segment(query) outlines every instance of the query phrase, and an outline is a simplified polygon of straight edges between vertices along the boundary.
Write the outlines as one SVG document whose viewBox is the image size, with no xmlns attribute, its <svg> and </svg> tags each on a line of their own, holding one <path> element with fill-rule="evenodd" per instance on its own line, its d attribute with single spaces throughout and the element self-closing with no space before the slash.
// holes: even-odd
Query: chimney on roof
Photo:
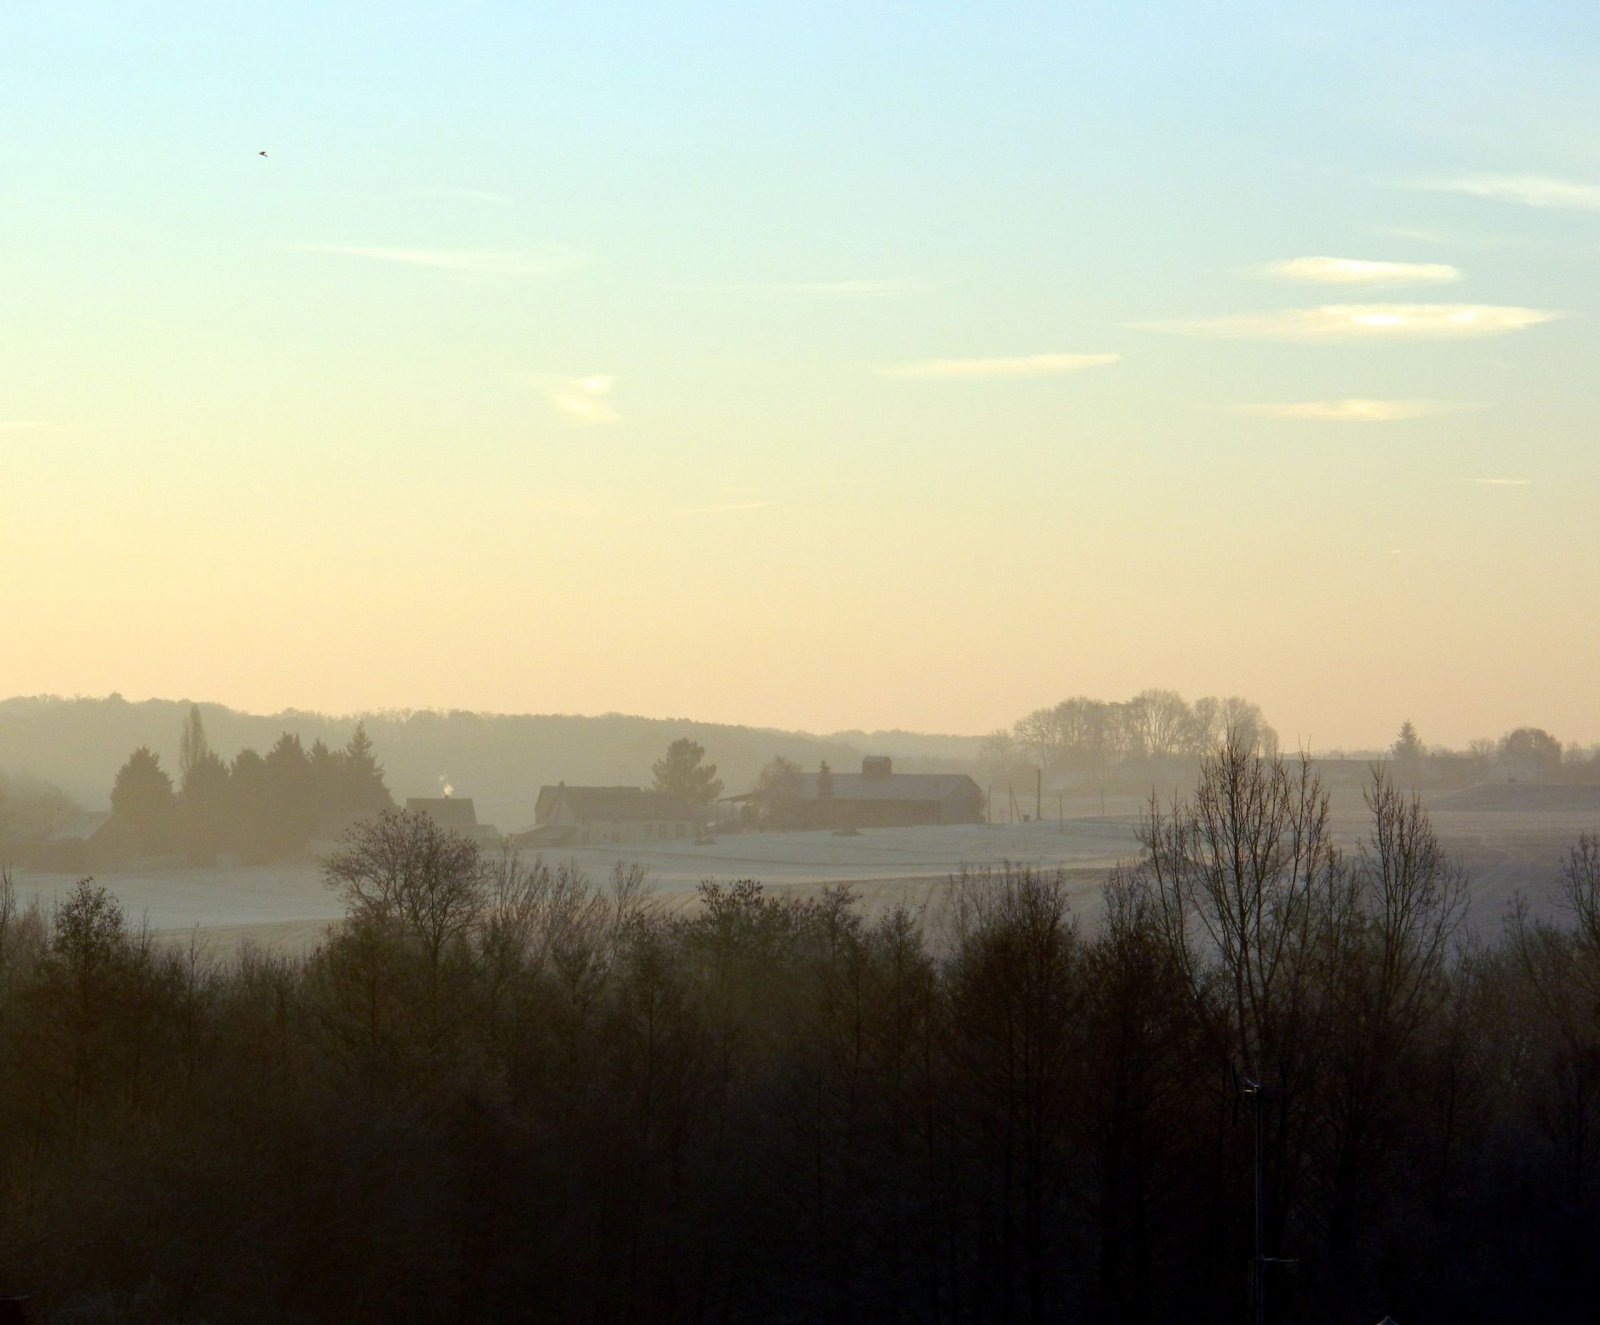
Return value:
<svg viewBox="0 0 1600 1325">
<path fill-rule="evenodd" d="M 892 776 L 892 762 L 889 756 L 865 756 L 862 761 L 862 774 L 864 778 L 885 779 Z"/>
</svg>

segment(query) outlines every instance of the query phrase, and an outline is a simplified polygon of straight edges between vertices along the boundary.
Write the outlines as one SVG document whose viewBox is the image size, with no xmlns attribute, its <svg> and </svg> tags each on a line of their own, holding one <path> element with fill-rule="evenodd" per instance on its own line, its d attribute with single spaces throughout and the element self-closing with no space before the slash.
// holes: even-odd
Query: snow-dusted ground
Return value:
<svg viewBox="0 0 1600 1325">
<path fill-rule="evenodd" d="M 114 871 L 95 874 L 95 880 L 117 897 L 130 924 L 143 924 L 156 931 L 277 923 L 288 921 L 326 921 L 341 918 L 345 908 L 324 884 L 319 871 L 314 865 L 274 865 L 223 869 L 184 869 L 165 871 Z M 19 899 L 25 905 L 36 897 L 47 910 L 73 887 L 77 876 L 16 871 L 13 875 Z"/>
<path fill-rule="evenodd" d="M 690 906 L 699 883 L 754 878 L 776 892 L 810 894 L 834 883 L 850 883 L 869 915 L 902 901 L 920 905 L 945 880 L 967 867 L 1013 863 L 1067 870 L 1077 913 L 1091 927 L 1099 917 L 1099 890 L 1114 863 L 1137 858 L 1136 817 L 1128 814 L 1011 825 L 868 829 L 853 837 L 814 832 L 726 834 L 708 846 L 676 841 L 560 849 L 550 856 L 577 862 L 600 885 L 618 862 L 643 864 L 658 898 L 669 907 Z M 96 878 L 118 897 L 130 922 L 176 938 L 197 930 L 217 952 L 230 952 L 245 938 L 273 948 L 303 952 L 344 912 L 314 864 L 222 869 L 110 872 Z M 1489 933 L 1497 928 L 1509 897 L 1521 891 L 1541 913 L 1554 906 L 1554 885 L 1566 853 L 1581 831 L 1600 831 L 1592 812 L 1534 813 L 1463 812 L 1441 805 L 1432 816 L 1445 847 L 1467 867 L 1472 881 L 1474 923 Z M 23 904 L 36 897 L 47 909 L 74 884 L 74 876 L 18 872 L 14 876 Z M 1334 815 L 1335 836 L 1350 850 L 1368 830 L 1364 812 L 1354 805 Z"/>
<path fill-rule="evenodd" d="M 832 883 L 852 883 L 869 911 L 906 899 L 917 902 L 934 886 L 964 868 L 1011 862 L 1069 869 L 1086 894 L 1096 891 L 1107 867 L 1138 852 L 1131 819 L 1068 819 L 1063 827 L 1053 823 L 864 830 L 854 837 L 815 832 L 729 834 L 706 846 L 676 841 L 560 849 L 550 857 L 576 861 L 599 885 L 618 862 L 643 864 L 656 894 L 669 906 L 689 905 L 701 881 L 755 878 L 776 891 L 810 893 Z M 218 951 L 229 950 L 248 937 L 268 946 L 304 950 L 344 911 L 314 864 L 213 869 L 105 872 L 95 878 L 120 900 L 129 921 L 175 937 L 196 930 Z M 22 903 L 37 898 L 47 910 L 72 887 L 76 876 L 19 872 L 14 876 Z"/>
</svg>

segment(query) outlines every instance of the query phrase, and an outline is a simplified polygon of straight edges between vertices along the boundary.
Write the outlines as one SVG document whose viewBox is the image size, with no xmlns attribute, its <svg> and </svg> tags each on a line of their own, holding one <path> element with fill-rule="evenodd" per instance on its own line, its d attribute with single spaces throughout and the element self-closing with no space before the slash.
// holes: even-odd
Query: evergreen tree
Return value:
<svg viewBox="0 0 1600 1325">
<path fill-rule="evenodd" d="M 1415 762 L 1423 756 L 1424 749 L 1412 722 L 1408 719 L 1403 722 L 1397 737 L 1391 749 L 1392 757 L 1398 762 Z"/>
<path fill-rule="evenodd" d="M 652 766 L 655 790 L 679 797 L 695 805 L 708 805 L 721 793 L 724 784 L 716 777 L 716 764 L 704 764 L 705 749 L 689 738 L 681 738 L 670 743 L 665 757 Z"/>
<path fill-rule="evenodd" d="M 265 762 L 260 754 L 252 749 L 244 749 L 235 758 L 230 769 L 226 841 L 248 861 L 258 863 L 270 859 L 271 849 L 267 796 L 268 777 Z"/>
<path fill-rule="evenodd" d="M 188 768 L 182 779 L 179 821 L 185 850 L 195 863 L 210 863 L 228 844 L 231 833 L 231 813 L 230 778 L 228 766 L 213 751 L 206 749 L 197 761 Z"/>
<path fill-rule="evenodd" d="M 181 785 L 187 785 L 191 771 L 210 754 L 210 748 L 204 732 L 200 711 L 198 705 L 192 705 L 183 727 L 180 739 L 179 772 Z"/>
<path fill-rule="evenodd" d="M 265 784 L 264 795 L 268 841 L 274 856 L 285 854 L 310 840 L 314 813 L 311 764 L 297 735 L 284 732 L 264 758 Z"/>
<path fill-rule="evenodd" d="M 345 749 L 342 773 L 344 784 L 340 800 L 341 809 L 356 814 L 367 815 L 393 808 L 394 801 L 384 782 L 383 769 L 375 760 L 372 743 L 362 723 L 358 722 L 355 731 Z"/>
<path fill-rule="evenodd" d="M 308 756 L 308 794 L 312 835 L 318 837 L 337 835 L 343 819 L 341 797 L 343 789 L 343 752 L 333 752 L 320 738 L 314 741 Z"/>
<path fill-rule="evenodd" d="M 160 766 L 158 757 L 146 745 L 136 749 L 116 775 L 111 795 L 112 813 L 131 835 L 141 852 L 165 851 L 172 843 L 176 803 L 171 779 Z"/>
</svg>

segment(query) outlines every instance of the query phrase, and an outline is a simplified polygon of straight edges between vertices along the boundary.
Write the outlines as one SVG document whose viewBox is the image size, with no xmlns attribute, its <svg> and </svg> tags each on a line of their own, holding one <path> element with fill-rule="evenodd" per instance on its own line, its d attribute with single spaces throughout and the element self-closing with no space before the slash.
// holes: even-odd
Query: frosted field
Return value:
<svg viewBox="0 0 1600 1325">
<path fill-rule="evenodd" d="M 709 846 L 677 841 L 569 848 L 550 853 L 550 860 L 574 860 L 600 885 L 618 862 L 643 864 L 659 900 L 670 909 L 691 906 L 700 882 L 756 878 L 774 893 L 811 895 L 830 884 L 849 883 L 869 916 L 901 902 L 922 905 L 946 879 L 966 868 L 1010 862 L 1067 871 L 1077 914 L 1091 927 L 1099 917 L 1099 892 L 1109 869 L 1119 861 L 1138 858 L 1135 814 L 1025 824 L 865 830 L 852 838 L 817 832 L 727 834 Z M 304 952 L 344 913 L 314 863 L 225 869 L 101 873 L 96 879 L 118 897 L 130 922 L 176 940 L 194 933 L 221 955 L 248 939 L 269 948 Z M 1442 804 L 1432 810 L 1433 823 L 1447 849 L 1466 866 L 1472 879 L 1472 923 L 1486 931 L 1498 927 L 1509 899 L 1521 891 L 1538 913 L 1551 913 L 1560 865 L 1581 832 L 1600 832 L 1600 815 L 1584 808 L 1555 812 L 1461 811 Z M 15 873 L 23 904 L 36 897 L 47 909 L 75 882 L 75 875 Z M 1335 836 L 1353 850 L 1367 826 L 1358 802 L 1347 802 L 1334 812 Z"/>
<path fill-rule="evenodd" d="M 1064 832 L 1054 823 L 863 830 L 858 836 L 841 837 L 825 832 L 727 834 L 709 846 L 682 842 L 567 848 L 549 854 L 552 860 L 573 860 L 601 885 L 618 862 L 643 864 L 657 896 L 668 906 L 689 905 L 700 882 L 756 878 L 775 892 L 810 894 L 834 883 L 852 883 L 869 912 L 906 900 L 921 902 L 932 888 L 966 866 L 1012 862 L 1071 871 L 1090 911 L 1106 870 L 1119 859 L 1137 855 L 1132 818 L 1066 821 Z M 130 922 L 174 938 L 199 930 L 203 941 L 221 953 L 248 938 L 268 947 L 301 950 L 312 945 L 344 910 L 313 864 L 100 873 L 95 878 L 119 899 Z M 16 873 L 15 882 L 24 905 L 36 897 L 47 909 L 73 886 L 75 875 Z"/>
</svg>

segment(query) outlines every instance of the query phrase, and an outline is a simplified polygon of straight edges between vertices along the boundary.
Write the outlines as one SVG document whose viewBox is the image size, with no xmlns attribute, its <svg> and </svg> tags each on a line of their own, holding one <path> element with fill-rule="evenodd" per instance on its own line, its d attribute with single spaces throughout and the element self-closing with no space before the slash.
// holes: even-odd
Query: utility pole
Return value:
<svg viewBox="0 0 1600 1325">
<path fill-rule="evenodd" d="M 1266 1271 L 1269 1266 L 1293 1266 L 1298 1264 L 1298 1258 L 1268 1257 L 1265 1253 L 1264 1230 L 1264 1098 L 1266 1091 L 1260 1081 L 1243 1072 L 1241 1092 L 1251 1097 L 1253 1109 L 1254 1139 L 1254 1250 L 1251 1281 L 1251 1320 L 1254 1325 L 1265 1325 Z"/>
</svg>

